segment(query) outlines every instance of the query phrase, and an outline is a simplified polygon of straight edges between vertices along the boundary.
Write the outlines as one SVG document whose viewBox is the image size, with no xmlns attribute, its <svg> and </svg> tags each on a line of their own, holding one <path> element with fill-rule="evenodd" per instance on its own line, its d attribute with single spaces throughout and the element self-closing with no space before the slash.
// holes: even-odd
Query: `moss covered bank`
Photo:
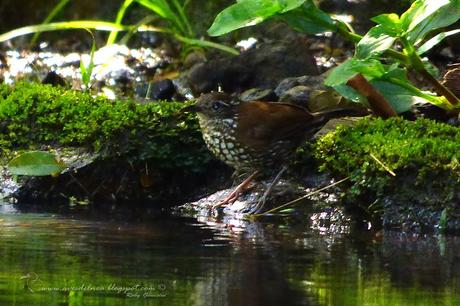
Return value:
<svg viewBox="0 0 460 306">
<path fill-rule="evenodd" d="M 160 201 L 177 200 L 197 191 L 199 185 L 205 186 L 207 174 L 210 169 L 215 169 L 215 161 L 204 146 L 196 121 L 193 117 L 179 111 L 184 105 L 179 102 L 154 102 L 143 104 L 128 100 L 112 101 L 101 97 L 93 98 L 88 94 L 44 85 L 28 83 L 21 83 L 14 86 L 0 85 L 0 155 L 4 164 L 15 154 L 24 150 L 43 149 L 82 148 L 92 156 L 93 162 L 69 175 L 64 174 L 56 178 L 49 177 L 26 179 L 26 187 L 17 196 L 22 199 L 65 198 L 74 196 L 102 200 L 156 200 Z"/>
<path fill-rule="evenodd" d="M 113 101 L 101 97 L 93 98 L 88 94 L 37 84 L 21 83 L 14 86 L 0 85 L 0 159 L 3 165 L 17 153 L 26 150 L 56 150 L 58 154 L 78 152 L 72 169 L 56 177 L 22 178 L 22 187 L 14 196 L 23 201 L 85 199 L 104 201 L 139 201 L 166 206 L 181 203 L 194 197 L 214 191 L 229 182 L 230 170 L 211 156 L 203 143 L 196 119 L 192 116 L 180 112 L 183 102 L 153 102 L 144 104 L 129 100 Z M 337 178 L 350 177 L 344 186 L 346 207 L 368 217 L 383 221 L 384 225 L 411 230 L 435 229 L 460 231 L 459 215 L 460 185 L 460 128 L 426 119 L 411 121 L 400 119 L 383 120 L 366 118 L 351 127 L 341 127 L 309 145 L 322 170 L 328 171 Z M 310 155 L 305 150 L 303 156 Z"/>
<path fill-rule="evenodd" d="M 328 170 L 338 177 L 350 177 L 349 182 L 346 188 L 346 201 L 350 208 L 357 209 L 370 216 L 382 218 L 384 225 L 413 230 L 435 229 L 460 231 L 460 163 L 460 128 L 426 119 L 411 121 L 396 118 L 387 120 L 377 119 L 363 119 L 352 127 L 342 127 L 320 139 L 316 144 L 314 154 L 320 162 L 322 170 Z"/>
</svg>

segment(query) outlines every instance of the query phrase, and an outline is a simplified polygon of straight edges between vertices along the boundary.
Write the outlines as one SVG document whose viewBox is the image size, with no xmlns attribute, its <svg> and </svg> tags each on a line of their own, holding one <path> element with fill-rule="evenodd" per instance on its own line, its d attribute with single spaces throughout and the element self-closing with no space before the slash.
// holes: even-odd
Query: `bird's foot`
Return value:
<svg viewBox="0 0 460 306">
<path fill-rule="evenodd" d="M 267 200 L 273 189 L 280 179 L 283 173 L 287 170 L 287 166 L 283 166 L 281 170 L 279 171 L 274 179 L 270 184 L 260 199 L 257 203 L 256 206 L 251 209 L 248 213 L 251 214 L 259 214 L 262 212 Z"/>
<path fill-rule="evenodd" d="M 221 207 L 233 204 L 239 197 L 243 192 L 243 191 L 247 189 L 250 183 L 259 172 L 259 171 L 256 170 L 247 178 L 240 184 L 224 199 L 220 201 L 216 204 L 212 205 L 211 209 L 214 210 Z"/>
</svg>

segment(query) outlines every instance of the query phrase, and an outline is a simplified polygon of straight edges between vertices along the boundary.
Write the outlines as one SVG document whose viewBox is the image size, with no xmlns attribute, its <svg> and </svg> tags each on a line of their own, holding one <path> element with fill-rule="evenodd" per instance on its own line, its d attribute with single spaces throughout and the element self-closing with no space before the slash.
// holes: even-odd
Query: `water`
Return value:
<svg viewBox="0 0 460 306">
<path fill-rule="evenodd" d="M 2 205 L 0 211 L 0 305 L 460 305 L 460 240 L 456 237 L 414 236 L 388 232 L 375 232 L 362 229 L 322 227 L 303 219 L 270 219 L 259 222 L 236 220 L 221 224 L 208 218 L 192 218 L 143 213 L 128 215 L 124 212 L 99 214 L 88 210 L 82 214 L 69 211 L 52 214 L 46 214 L 29 211 L 20 212 L 10 205 Z"/>
</svg>

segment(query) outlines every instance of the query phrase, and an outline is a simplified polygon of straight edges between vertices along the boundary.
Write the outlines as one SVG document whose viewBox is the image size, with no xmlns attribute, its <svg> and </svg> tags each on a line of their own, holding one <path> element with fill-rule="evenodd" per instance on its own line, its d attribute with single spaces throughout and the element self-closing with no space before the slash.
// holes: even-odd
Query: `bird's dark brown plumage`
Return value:
<svg viewBox="0 0 460 306">
<path fill-rule="evenodd" d="M 297 147 L 306 139 L 311 136 L 331 118 L 343 116 L 343 110 L 332 111 L 313 114 L 301 107 L 287 103 L 264 102 L 258 101 L 242 102 L 225 93 L 213 92 L 201 96 L 195 105 L 187 109 L 197 113 L 204 140 L 211 151 L 220 159 L 240 172 L 245 172 L 249 170 L 256 171 L 253 175 L 266 169 L 279 169 L 288 162 Z M 234 201 L 235 197 L 233 192 L 230 198 Z M 263 204 L 257 208 L 259 212 Z M 264 202 L 268 193 L 264 195 Z"/>
<path fill-rule="evenodd" d="M 312 114 L 302 107 L 286 103 L 277 103 L 256 101 L 246 102 L 241 102 L 224 93 L 212 92 L 201 96 L 192 109 L 197 112 L 204 139 L 210 150 L 221 160 L 238 170 L 243 169 L 260 169 L 273 166 L 275 164 L 283 163 L 307 137 L 313 135 L 330 117 L 328 113 Z"/>
</svg>

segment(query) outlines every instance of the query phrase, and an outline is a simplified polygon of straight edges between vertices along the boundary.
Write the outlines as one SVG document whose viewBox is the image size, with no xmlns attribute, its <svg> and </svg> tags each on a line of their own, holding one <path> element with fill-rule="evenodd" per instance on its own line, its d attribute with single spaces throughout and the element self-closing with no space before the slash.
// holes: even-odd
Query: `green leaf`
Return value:
<svg viewBox="0 0 460 306">
<path fill-rule="evenodd" d="M 125 15 L 128 8 L 130 7 L 134 0 L 125 0 L 119 9 L 116 17 L 115 24 L 120 25 L 122 24 L 122 21 Z M 110 45 L 115 43 L 118 33 L 117 31 L 112 31 L 109 36 L 107 40 L 107 45 Z"/>
<path fill-rule="evenodd" d="M 258 24 L 269 18 L 296 8 L 303 4 L 306 0 L 256 0 L 241 0 L 225 9 L 217 15 L 212 25 L 208 30 L 208 34 L 211 36 L 217 36 L 225 34 L 235 30 L 241 28 Z"/>
<path fill-rule="evenodd" d="M 337 91 L 339 94 L 347 99 L 352 102 L 366 105 L 367 103 L 367 99 L 350 86 L 342 84 L 343 85 L 338 85 L 333 87 L 335 91 Z"/>
<path fill-rule="evenodd" d="M 325 81 L 325 85 L 329 86 L 334 87 L 338 85 L 345 84 L 347 81 L 358 73 L 362 74 L 369 80 L 374 78 L 381 77 L 385 73 L 385 69 L 381 62 L 375 59 L 359 59 L 353 58 L 346 61 L 337 67 L 332 70 L 328 76 Z"/>
<path fill-rule="evenodd" d="M 14 30 L 4 33 L 0 35 L 0 43 L 10 39 L 20 36 L 33 33 L 51 31 L 61 30 L 78 29 L 93 29 L 103 31 L 122 31 L 130 29 L 130 27 L 116 24 L 111 22 L 88 20 L 78 20 L 80 21 L 57 22 L 39 25 L 34 25 L 18 28 Z"/>
<path fill-rule="evenodd" d="M 82 79 L 82 81 L 86 88 L 87 90 L 91 79 L 92 74 L 94 67 L 94 57 L 96 49 L 96 42 L 93 34 L 89 30 L 87 31 L 91 34 L 92 40 L 92 45 L 90 53 L 90 57 L 88 65 L 86 67 L 82 59 L 80 61 L 80 67 Z"/>
<path fill-rule="evenodd" d="M 421 46 L 417 49 L 417 53 L 420 55 L 428 51 L 432 48 L 438 44 L 445 38 L 449 36 L 454 35 L 460 33 L 460 29 L 440 33 L 427 41 Z"/>
<path fill-rule="evenodd" d="M 168 3 L 164 0 L 136 0 L 139 4 L 149 9 L 154 12 L 161 17 L 165 19 L 172 20 L 176 17 L 174 13 L 171 9 Z"/>
<path fill-rule="evenodd" d="M 393 13 L 389 14 L 382 14 L 371 18 L 371 20 L 379 24 L 387 30 L 387 33 L 391 33 L 395 35 L 395 36 L 400 35 L 398 34 L 402 32 L 402 24 L 400 19 L 398 15 Z"/>
<path fill-rule="evenodd" d="M 369 30 L 369 31 L 359 42 L 356 47 L 356 57 L 363 59 L 378 55 L 382 53 L 391 47 L 396 39 L 396 37 L 390 35 L 387 28 L 381 25 L 378 25 Z"/>
<path fill-rule="evenodd" d="M 421 98 L 415 95 L 410 91 L 403 87 L 398 84 L 391 83 L 390 81 L 384 80 L 375 80 L 370 83 L 378 90 L 379 90 L 386 99 L 397 113 L 402 113 L 407 111 L 411 109 L 415 102 L 419 101 Z"/>
<path fill-rule="evenodd" d="M 287 23 L 291 27 L 299 32 L 303 32 L 313 34 L 323 33 L 329 31 L 337 31 L 337 26 L 335 20 L 331 18 L 328 14 L 318 8 L 313 2 L 314 1 L 309 0 L 299 7 L 294 10 L 291 10 L 281 15 L 280 19 Z"/>
<path fill-rule="evenodd" d="M 428 33 L 432 31 L 452 24 L 460 19 L 460 0 L 417 0 L 412 5 L 401 17 L 402 27 L 406 32 L 408 40 L 415 45 L 419 44 Z"/>
<path fill-rule="evenodd" d="M 450 110 L 453 108 L 444 96 L 437 96 L 421 90 L 410 82 L 407 76 L 407 70 L 397 67 L 397 65 L 393 65 L 388 68 L 388 70 L 380 79 L 376 79 L 375 82 L 384 82 L 391 84 L 396 87 L 387 86 L 383 85 L 382 93 L 389 101 L 395 109 L 396 111 L 400 112 L 408 110 L 410 103 L 421 102 L 428 102 L 446 110 Z M 402 105 L 397 107 L 398 99 L 400 99 Z M 378 84 L 375 86 L 378 88 Z"/>
<path fill-rule="evenodd" d="M 66 170 L 66 165 L 62 161 L 58 161 L 56 157 L 52 154 L 47 152 L 37 151 L 33 151 L 24 153 L 17 157 L 11 160 L 8 164 L 8 168 L 11 173 L 15 175 L 38 176 L 43 176 L 57 174 L 61 173 L 65 168 Z"/>
<path fill-rule="evenodd" d="M 57 5 L 56 5 L 45 19 L 42 24 L 47 24 L 51 22 L 57 14 L 59 14 L 69 2 L 71 0 L 60 0 Z M 31 45 L 35 45 L 37 42 L 40 36 L 40 32 L 36 32 L 38 33 L 35 33 L 31 41 Z"/>
</svg>

